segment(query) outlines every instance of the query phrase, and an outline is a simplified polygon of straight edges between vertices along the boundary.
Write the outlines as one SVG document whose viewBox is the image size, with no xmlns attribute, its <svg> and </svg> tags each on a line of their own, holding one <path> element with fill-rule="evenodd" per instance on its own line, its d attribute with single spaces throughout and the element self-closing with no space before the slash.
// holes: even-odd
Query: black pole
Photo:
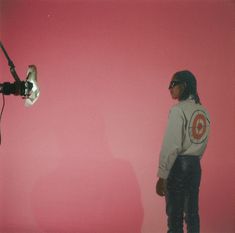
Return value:
<svg viewBox="0 0 235 233">
<path fill-rule="evenodd" d="M 21 82 L 21 81 L 18 75 L 15 70 L 15 66 L 14 64 L 8 55 L 1 41 L 0 42 L 0 46 L 8 61 L 8 64 L 10 68 L 10 71 L 12 75 L 16 82 Z"/>
</svg>

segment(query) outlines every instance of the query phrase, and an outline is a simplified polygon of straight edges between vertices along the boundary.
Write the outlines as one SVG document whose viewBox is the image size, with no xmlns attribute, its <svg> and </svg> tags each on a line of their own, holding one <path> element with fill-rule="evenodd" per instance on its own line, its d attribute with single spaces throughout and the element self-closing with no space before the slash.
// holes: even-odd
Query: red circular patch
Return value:
<svg viewBox="0 0 235 233">
<path fill-rule="evenodd" d="M 203 114 L 199 114 L 194 118 L 192 128 L 192 137 L 197 140 L 200 140 L 205 133 L 206 131 L 206 119 L 204 115 Z"/>
</svg>

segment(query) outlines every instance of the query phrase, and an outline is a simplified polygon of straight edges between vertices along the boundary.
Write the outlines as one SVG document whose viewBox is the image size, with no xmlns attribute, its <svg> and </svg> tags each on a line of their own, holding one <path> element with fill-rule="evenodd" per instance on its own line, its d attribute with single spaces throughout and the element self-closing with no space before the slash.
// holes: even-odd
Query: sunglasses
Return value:
<svg viewBox="0 0 235 233">
<path fill-rule="evenodd" d="M 168 89 L 170 89 L 178 85 L 183 83 L 183 82 L 176 80 L 172 80 L 169 85 Z"/>
</svg>

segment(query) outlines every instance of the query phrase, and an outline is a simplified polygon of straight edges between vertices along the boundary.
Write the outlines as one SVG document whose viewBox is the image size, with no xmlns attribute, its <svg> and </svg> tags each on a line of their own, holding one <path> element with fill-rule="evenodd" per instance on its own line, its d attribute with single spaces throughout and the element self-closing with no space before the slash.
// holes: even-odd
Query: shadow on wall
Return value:
<svg viewBox="0 0 235 233">
<path fill-rule="evenodd" d="M 84 105 L 77 108 L 66 109 L 67 115 L 66 122 L 56 122 L 60 124 L 55 129 L 59 136 L 59 141 L 61 148 L 60 161 L 60 165 L 53 173 L 45 175 L 36 182 L 32 194 L 32 203 L 33 213 L 38 225 L 43 232 L 52 233 L 136 233 L 140 233 L 143 220 L 143 208 L 141 202 L 140 190 L 133 170 L 129 162 L 113 158 L 108 146 L 107 140 L 105 137 L 104 125 L 102 117 L 93 109 Z"/>
</svg>

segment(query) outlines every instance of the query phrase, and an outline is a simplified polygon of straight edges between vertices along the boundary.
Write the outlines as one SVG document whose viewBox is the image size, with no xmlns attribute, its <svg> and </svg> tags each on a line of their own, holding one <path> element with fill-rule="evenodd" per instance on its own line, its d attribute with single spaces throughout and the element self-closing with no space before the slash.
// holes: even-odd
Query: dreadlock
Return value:
<svg viewBox="0 0 235 233">
<path fill-rule="evenodd" d="M 197 92 L 197 82 L 195 77 L 191 72 L 187 70 L 183 70 L 183 71 L 176 72 L 173 76 L 173 79 L 182 82 L 185 86 L 184 90 L 180 97 L 180 100 L 185 100 L 189 98 L 189 96 L 192 96 L 193 100 L 194 98 L 195 103 L 201 104 L 200 99 Z"/>
</svg>

